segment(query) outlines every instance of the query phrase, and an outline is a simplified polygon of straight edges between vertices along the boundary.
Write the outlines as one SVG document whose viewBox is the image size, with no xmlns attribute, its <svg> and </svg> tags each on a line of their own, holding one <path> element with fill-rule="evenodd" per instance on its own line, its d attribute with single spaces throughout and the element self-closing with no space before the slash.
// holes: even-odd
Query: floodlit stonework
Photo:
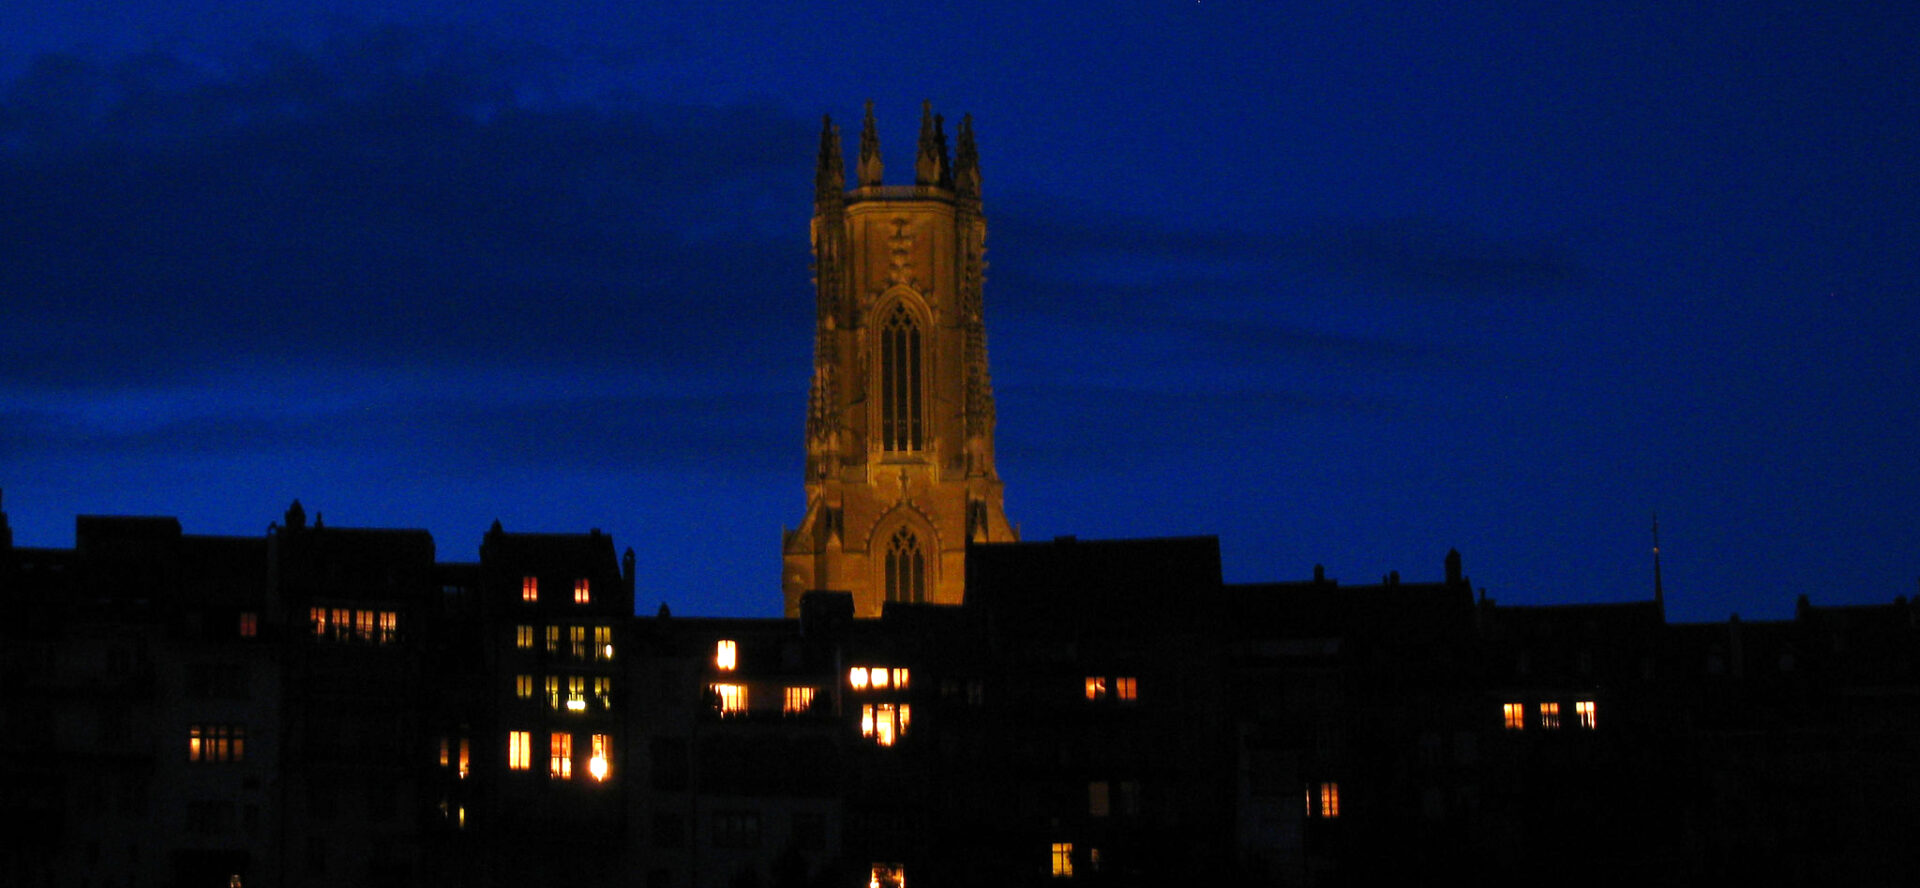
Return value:
<svg viewBox="0 0 1920 888">
<path fill-rule="evenodd" d="M 885 185 L 871 104 L 863 126 L 856 188 L 846 189 L 838 129 L 828 120 L 823 125 L 812 232 L 817 299 L 815 361 L 806 422 L 806 511 L 798 527 L 783 534 L 783 586 L 786 615 L 797 616 L 802 595 L 815 589 L 851 592 L 858 617 L 877 617 L 887 601 L 959 604 L 963 594 L 966 544 L 1013 541 L 1017 536 L 1004 515 L 1002 487 L 994 466 L 994 407 L 986 351 L 982 303 L 986 225 L 981 210 L 979 166 L 969 118 L 959 125 L 956 158 L 949 160 L 943 120 L 924 105 L 912 185 Z"/>
</svg>

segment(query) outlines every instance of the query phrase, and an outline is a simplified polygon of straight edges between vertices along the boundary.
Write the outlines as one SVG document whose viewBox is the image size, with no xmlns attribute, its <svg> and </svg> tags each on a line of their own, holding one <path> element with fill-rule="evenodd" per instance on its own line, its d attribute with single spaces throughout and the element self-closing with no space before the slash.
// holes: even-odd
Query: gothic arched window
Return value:
<svg viewBox="0 0 1920 888">
<path fill-rule="evenodd" d="M 880 346 L 881 440 L 884 451 L 918 451 L 923 447 L 922 340 L 920 326 L 904 304 L 896 304 L 880 329 Z"/>
<path fill-rule="evenodd" d="M 885 596 L 887 601 L 898 601 L 912 603 L 926 602 L 925 560 L 915 536 L 909 529 L 902 527 L 890 539 L 885 560 Z"/>
</svg>

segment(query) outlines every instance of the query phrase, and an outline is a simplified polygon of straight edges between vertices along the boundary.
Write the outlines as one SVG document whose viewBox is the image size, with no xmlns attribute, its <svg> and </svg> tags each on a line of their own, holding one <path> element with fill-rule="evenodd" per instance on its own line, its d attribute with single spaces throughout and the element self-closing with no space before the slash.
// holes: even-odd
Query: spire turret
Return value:
<svg viewBox="0 0 1920 888">
<path fill-rule="evenodd" d="M 823 125 L 816 174 L 816 201 L 822 201 L 839 197 L 844 191 L 844 163 L 838 129 L 832 122 L 830 115 L 823 115 Z"/>
<path fill-rule="evenodd" d="M 919 141 L 915 167 L 915 181 L 917 185 L 940 185 L 952 181 L 947 170 L 945 139 L 940 130 L 939 116 L 933 114 L 930 100 L 924 100 Z"/>
<path fill-rule="evenodd" d="M 882 180 L 883 164 L 880 154 L 879 143 L 873 109 L 873 104 L 871 100 L 866 103 L 857 173 L 859 187 L 879 186 Z"/>
<path fill-rule="evenodd" d="M 954 173 L 955 185 L 961 196 L 978 199 L 981 186 L 978 155 L 975 143 L 970 114 L 964 115 L 959 125 L 957 136 L 957 149 Z"/>
</svg>

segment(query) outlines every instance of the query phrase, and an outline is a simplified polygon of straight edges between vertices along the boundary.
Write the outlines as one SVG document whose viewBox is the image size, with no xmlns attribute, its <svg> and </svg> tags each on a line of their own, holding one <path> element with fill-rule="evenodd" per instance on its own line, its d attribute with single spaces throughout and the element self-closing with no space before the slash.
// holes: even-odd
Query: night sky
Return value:
<svg viewBox="0 0 1920 888">
<path fill-rule="evenodd" d="M 1317 562 L 1346 583 L 1439 579 L 1446 549 L 1459 547 L 1473 582 L 1504 603 L 1623 601 L 1651 596 L 1650 515 L 1660 515 L 1670 616 L 1684 620 L 1786 617 L 1798 593 L 1824 604 L 1893 600 L 1920 579 L 1920 6 L 1909 3 L 1590 4 L 1177 2 L 815 3 L 286 2 L 121 4 L 12 0 L 0 6 L 0 482 L 19 546 L 71 546 L 75 514 L 174 514 L 189 533 L 259 535 L 296 496 L 333 526 L 426 527 L 444 560 L 470 560 L 495 517 L 511 531 L 606 531 L 638 552 L 640 610 L 771 617 L 780 611 L 778 532 L 802 517 L 802 420 L 813 333 L 807 232 L 821 113 L 833 113 L 852 152 L 863 101 L 874 99 L 891 183 L 909 180 L 921 99 L 977 125 L 990 234 L 987 315 L 1007 513 L 1029 539 L 1218 534 L 1229 581 L 1305 579 Z"/>
</svg>

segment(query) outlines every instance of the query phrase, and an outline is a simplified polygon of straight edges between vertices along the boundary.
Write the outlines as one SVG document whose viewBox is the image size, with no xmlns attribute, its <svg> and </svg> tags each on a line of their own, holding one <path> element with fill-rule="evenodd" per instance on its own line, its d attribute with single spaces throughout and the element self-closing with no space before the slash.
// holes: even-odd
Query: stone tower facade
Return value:
<svg viewBox="0 0 1920 888">
<path fill-rule="evenodd" d="M 912 185 L 885 185 L 871 102 L 863 124 L 855 187 L 847 190 L 839 133 L 829 118 L 823 123 L 812 225 L 813 266 L 817 293 L 815 359 L 806 420 L 806 513 L 798 527 L 783 534 L 783 589 L 787 616 L 797 616 L 801 595 L 815 589 L 851 592 L 857 616 L 877 617 L 886 601 L 960 604 L 967 543 L 1014 540 L 994 462 L 994 411 L 982 313 L 985 225 L 981 210 L 980 176 L 970 117 L 959 124 L 956 156 L 949 160 L 943 120 L 924 104 Z"/>
</svg>

